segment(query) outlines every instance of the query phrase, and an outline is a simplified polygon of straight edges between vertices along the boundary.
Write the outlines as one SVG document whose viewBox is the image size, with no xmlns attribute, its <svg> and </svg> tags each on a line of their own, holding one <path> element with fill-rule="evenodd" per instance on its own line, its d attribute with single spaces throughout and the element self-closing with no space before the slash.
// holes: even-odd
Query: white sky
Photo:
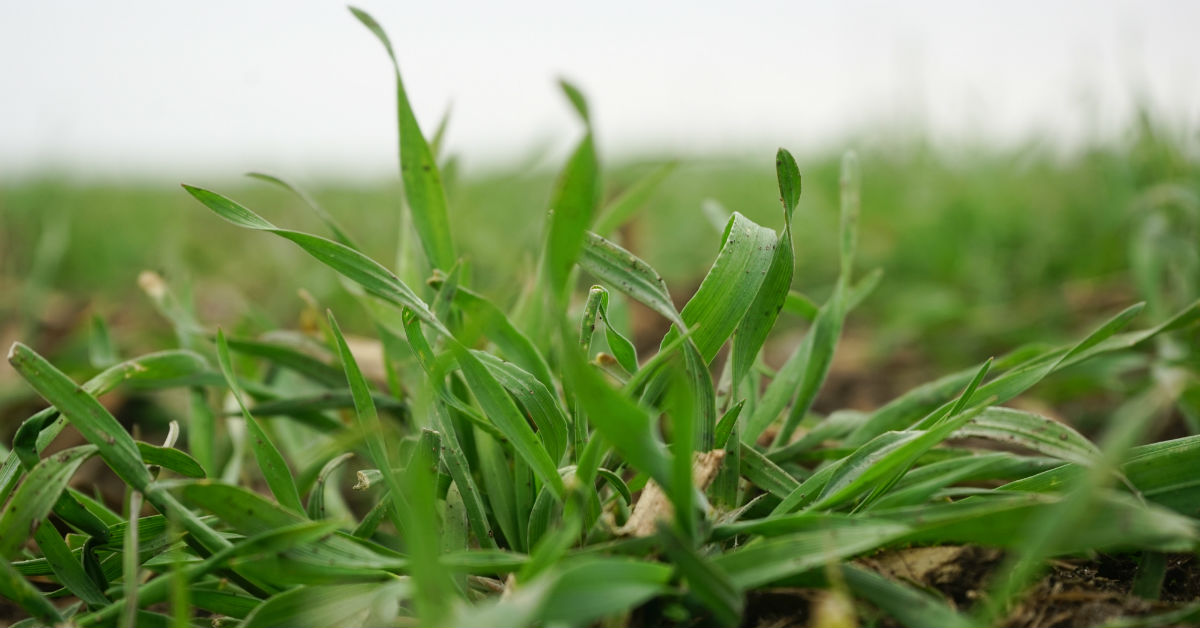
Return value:
<svg viewBox="0 0 1200 628">
<path fill-rule="evenodd" d="M 1086 134 L 1112 134 L 1129 115 L 1138 89 L 1173 120 L 1195 130 L 1200 114 L 1199 2 L 1053 1 L 740 2 L 558 1 L 395 2 L 360 0 L 391 34 L 417 114 L 428 133 L 450 103 L 454 105 L 449 144 L 476 169 L 527 153 L 537 146 L 565 147 L 578 131 L 553 79 L 567 75 L 588 93 L 606 156 L 728 151 L 769 153 L 781 144 L 801 153 L 841 143 L 853 131 L 919 127 L 941 138 L 1018 139 L 1037 135 L 1071 142 Z M 0 0 L 0 179 L 51 169 L 96 176 L 235 175 L 254 168 L 291 176 L 388 176 L 395 167 L 394 89 L 384 50 L 339 2 L 319 0 Z"/>
</svg>

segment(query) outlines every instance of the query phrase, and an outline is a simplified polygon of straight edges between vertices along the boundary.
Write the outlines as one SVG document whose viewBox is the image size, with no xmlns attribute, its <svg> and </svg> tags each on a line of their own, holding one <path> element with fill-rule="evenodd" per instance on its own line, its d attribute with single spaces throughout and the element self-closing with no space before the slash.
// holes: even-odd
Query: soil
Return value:
<svg viewBox="0 0 1200 628">
<path fill-rule="evenodd" d="M 1062 628 L 1078 626 L 1100 626 L 1117 619 L 1151 616 L 1182 608 L 1200 599 L 1200 561 L 1191 554 L 1168 555 L 1166 574 L 1159 599 L 1149 600 L 1138 597 L 1131 592 L 1139 555 L 1129 555 L 1101 555 L 1094 558 L 1053 561 L 1049 572 L 1025 594 L 1000 625 L 1011 628 Z M 948 605 L 965 612 L 975 606 L 988 588 L 988 578 L 1003 559 L 1001 551 L 971 546 L 939 546 L 886 551 L 860 560 L 858 564 L 941 597 Z M 771 628 L 812 625 L 820 604 L 825 603 L 822 589 L 776 588 L 749 593 L 743 628 Z M 858 603 L 859 625 L 884 628 L 901 625 L 888 615 L 866 603 Z M 1179 623 L 1165 625 L 1196 626 L 1196 616 Z"/>
</svg>

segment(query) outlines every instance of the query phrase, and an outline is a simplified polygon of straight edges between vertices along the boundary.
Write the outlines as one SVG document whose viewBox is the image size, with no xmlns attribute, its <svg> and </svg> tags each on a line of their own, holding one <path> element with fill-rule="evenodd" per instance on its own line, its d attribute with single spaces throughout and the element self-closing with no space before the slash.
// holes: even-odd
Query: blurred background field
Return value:
<svg viewBox="0 0 1200 628">
<path fill-rule="evenodd" d="M 1195 296 L 1198 240 L 1196 195 L 1200 182 L 1195 136 L 1142 116 L 1118 140 L 1093 143 L 1067 153 L 1036 142 L 1005 148 L 983 145 L 936 148 L 921 140 L 862 141 L 863 205 L 860 272 L 883 269 L 881 286 L 851 318 L 827 394 L 845 395 L 837 401 L 867 408 L 915 383 L 1032 341 L 1060 342 L 1122 307 L 1162 291 L 1136 279 L 1137 257 L 1150 251 L 1173 266 L 1157 274 L 1174 282 L 1154 316 Z M 263 238 L 214 219 L 173 183 L 110 183 L 41 176 L 0 185 L 2 292 L 0 324 L 6 344 L 17 338 L 45 349 L 62 365 L 86 368 L 89 318 L 97 315 L 109 322 L 116 343 L 131 354 L 170 345 L 170 330 L 137 286 L 140 271 L 159 271 L 179 293 L 192 295 L 204 321 L 252 332 L 297 325 L 303 289 L 353 322 L 357 312 L 332 273 L 287 243 Z M 644 202 L 619 237 L 665 276 L 680 304 L 694 291 L 719 247 L 719 233 L 708 213 L 737 210 L 764 224 L 779 227 L 773 165 L 770 154 L 747 158 L 683 158 Z M 554 178 L 553 167 L 531 161 L 529 166 L 460 176 L 448 167 L 447 182 L 456 237 L 483 291 L 503 305 L 513 304 L 522 289 L 517 278 L 535 265 L 542 219 Z M 795 289 L 823 301 L 836 274 L 837 154 L 800 152 L 804 187 L 795 233 L 797 256 Z M 385 179 L 372 182 L 298 181 L 380 261 L 396 260 L 400 192 L 398 182 Z M 280 225 L 322 233 L 320 222 L 293 195 L 249 178 L 188 182 L 213 185 Z M 611 200 L 664 162 L 647 160 L 606 165 L 606 194 Z M 793 316 L 794 337 L 776 336 L 782 355 L 796 342 L 805 321 Z M 12 378 L 4 377 L 6 395 L 18 395 Z"/>
</svg>

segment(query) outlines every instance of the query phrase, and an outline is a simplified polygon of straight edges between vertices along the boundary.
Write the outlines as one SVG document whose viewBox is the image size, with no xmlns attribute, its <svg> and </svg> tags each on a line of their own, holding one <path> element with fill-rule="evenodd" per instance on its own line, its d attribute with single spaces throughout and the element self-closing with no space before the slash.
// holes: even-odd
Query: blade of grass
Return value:
<svg viewBox="0 0 1200 628">
<path fill-rule="evenodd" d="M 674 306 L 662 277 L 647 263 L 616 244 L 594 233 L 587 233 L 578 262 L 583 269 L 650 308 L 681 328 L 687 327 Z"/>
<path fill-rule="evenodd" d="M 679 314 L 689 328 L 695 328 L 692 339 L 706 362 L 711 362 L 719 349 L 732 334 L 754 302 L 774 259 L 777 242 L 774 232 L 761 226 L 735 212 L 726 227 L 718 256 L 695 294 Z M 664 343 L 679 334 L 681 330 L 677 329 L 664 337 Z"/>
<path fill-rule="evenodd" d="M 393 469 L 384 435 L 383 427 L 370 393 L 370 389 L 350 349 L 332 312 L 328 310 L 327 314 L 347 382 L 352 392 L 358 425 L 367 446 L 371 461 L 380 469 L 389 470 Z M 402 505 L 396 502 L 396 495 L 403 499 L 403 494 L 393 473 L 387 471 L 384 478 L 393 498 L 389 500 L 392 504 L 387 513 L 399 532 L 404 530 L 403 516 L 400 511 Z"/>
<path fill-rule="evenodd" d="M 410 208 L 412 220 L 431 268 L 450 269 L 457 259 L 451 235 L 446 199 L 436 159 L 418 124 L 402 80 L 398 62 L 389 38 L 375 19 L 361 9 L 349 7 L 354 16 L 380 40 L 392 62 L 396 81 L 397 105 L 397 121 L 399 133 L 399 157 L 405 197 Z"/>
<path fill-rule="evenodd" d="M 788 151 L 780 148 L 776 156 L 776 172 L 785 224 L 784 228 L 777 238 L 773 257 L 764 279 L 750 307 L 735 331 L 733 344 L 731 389 L 735 397 L 743 379 L 757 357 L 787 298 L 794 269 L 794 256 L 791 232 L 791 222 L 801 194 L 801 177 L 794 158 Z"/>
<path fill-rule="evenodd" d="M 452 341 L 450 347 L 457 360 L 464 378 L 488 419 L 501 431 L 543 484 L 549 487 L 555 495 L 561 497 L 564 491 L 564 485 L 553 460 L 511 398 L 497 380 L 472 352 L 456 341 Z"/>
<path fill-rule="evenodd" d="M 27 580 L 19 574 L 8 560 L 0 555 L 0 595 L 16 603 L 33 617 L 52 626 L 62 625 L 65 621 L 63 617 L 55 606 Z"/>
<path fill-rule="evenodd" d="M 920 628 L 930 626 L 939 626 L 949 628 L 970 628 L 974 625 L 970 619 L 960 614 L 941 601 L 924 592 L 889 579 L 872 571 L 853 565 L 843 565 L 840 569 L 846 583 L 852 591 L 868 600 L 910 628 Z"/>
<path fill-rule="evenodd" d="M 121 628 L 137 628 L 138 622 L 139 559 L 139 553 L 134 549 L 139 547 L 138 525 L 132 523 L 127 526 L 124 541 L 125 551 L 122 556 L 122 582 L 124 611 L 118 624 Z M 130 522 L 136 522 L 139 517 L 142 506 L 142 493 L 130 490 L 128 500 L 128 515 Z"/>
<path fill-rule="evenodd" d="M 700 554 L 683 538 L 669 526 L 659 523 L 659 537 L 667 554 L 677 571 L 687 582 L 691 594 L 712 613 L 717 624 L 725 626 L 737 626 L 744 610 L 745 602 L 743 593 L 724 570 L 713 562 Z"/>
<path fill-rule="evenodd" d="M 713 559 L 714 563 L 728 573 L 735 585 L 744 589 L 760 587 L 781 579 L 824 567 L 828 563 L 845 559 L 876 548 L 898 539 L 909 530 L 908 526 L 887 521 L 851 527 L 808 531 L 772 538 L 743 546 Z"/>
<path fill-rule="evenodd" d="M 46 519 L 34 531 L 33 536 L 59 582 L 68 590 L 91 608 L 103 607 L 111 602 L 100 588 L 86 573 L 81 563 L 51 523 Z"/>
<path fill-rule="evenodd" d="M 553 389 L 554 382 L 549 365 L 531 340 L 517 329 L 503 312 L 485 297 L 460 286 L 454 293 L 454 302 L 485 335 L 499 348 L 503 355 L 536 377 L 549 389 Z"/>
<path fill-rule="evenodd" d="M 955 438 L 969 437 L 982 438 L 1019 445 L 1042 454 L 1088 465 L 1101 452 L 1094 444 L 1081 434 L 1065 424 L 1034 413 L 1003 407 L 991 407 L 955 432 Z"/>
<path fill-rule="evenodd" d="M 524 412 L 538 428 L 537 434 L 553 461 L 561 460 L 567 446 L 568 432 L 566 416 L 557 399 L 537 378 L 514 364 L 502 360 L 484 352 L 472 351 L 473 355 L 488 369 L 491 374 L 517 402 Z"/>
<path fill-rule="evenodd" d="M 611 443 L 630 465 L 646 473 L 662 486 L 670 486 L 670 462 L 658 437 L 654 434 L 652 422 L 646 411 L 631 400 L 612 388 L 588 365 L 577 351 L 567 351 L 564 367 L 564 374 L 592 423 L 604 438 Z"/>
<path fill-rule="evenodd" d="M 246 628 L 263 628 L 283 626 L 343 626 L 349 628 L 378 625 L 389 625 L 397 619 L 395 615 L 397 608 L 395 601 L 407 598 L 410 594 L 411 584 L 403 580 L 394 580 L 381 585 L 377 583 L 358 583 L 300 587 L 275 595 L 254 609 L 240 625 Z"/>
<path fill-rule="evenodd" d="M 96 446 L 82 445 L 59 453 L 40 462 L 30 472 L 9 501 L 0 518 L 0 558 L 9 559 L 15 556 L 35 527 L 43 523 L 64 490 L 71 477 L 82 463 L 97 452 Z"/>
<path fill-rule="evenodd" d="M 91 396 L 43 358 L 21 343 L 15 343 L 10 350 L 8 357 L 9 362 L 35 390 L 58 408 L 86 439 L 97 447 L 101 456 L 125 482 L 137 490 L 143 490 L 152 481 L 133 439 L 107 411 Z"/>
<path fill-rule="evenodd" d="M 298 513 L 305 512 L 304 507 L 291 472 L 286 461 L 274 443 L 251 413 L 244 400 L 231 364 L 228 346 L 223 331 L 217 330 L 217 351 L 220 367 L 232 395 L 240 408 L 250 432 L 250 443 L 256 461 L 272 493 L 281 505 Z"/>
<path fill-rule="evenodd" d="M 572 268 L 579 256 L 601 194 L 598 161 L 590 127 L 560 174 L 552 198 L 547 223 L 547 234 L 545 263 L 551 292 L 555 297 L 556 303 L 565 304 L 565 293 Z M 578 91 L 564 82 L 562 86 L 578 109 L 583 101 Z M 586 103 L 579 110 L 586 120 Z"/>
<path fill-rule="evenodd" d="M 552 581 L 552 587 L 539 614 L 545 624 L 580 626 L 591 625 L 605 617 L 617 617 L 664 592 L 671 572 L 667 566 L 656 563 L 615 557 L 595 558 L 581 558 L 570 559 L 556 573 L 548 574 L 542 579 Z"/>
<path fill-rule="evenodd" d="M 337 241 L 355 250 L 362 250 L 341 226 L 335 218 L 330 214 L 312 197 L 302 189 L 278 177 L 268 174 L 256 172 L 248 172 L 246 176 L 278 186 L 290 192 L 300 199 L 330 230 L 334 235 Z"/>
<path fill-rule="evenodd" d="M 297 244 L 316 259 L 351 280 L 364 287 L 368 292 L 397 306 L 409 308 L 441 334 L 449 333 L 424 302 L 398 277 L 377 262 L 342 244 L 305 233 L 278 228 L 248 209 L 221 195 L 196 187 L 184 185 L 185 190 L 207 207 L 229 222 L 244 228 L 270 232 Z"/>
</svg>

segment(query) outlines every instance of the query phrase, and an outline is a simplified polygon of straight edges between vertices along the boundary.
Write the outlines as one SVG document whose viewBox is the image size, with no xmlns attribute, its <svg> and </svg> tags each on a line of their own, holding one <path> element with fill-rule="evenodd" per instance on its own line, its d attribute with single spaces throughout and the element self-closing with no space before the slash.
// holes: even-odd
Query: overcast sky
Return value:
<svg viewBox="0 0 1200 628">
<path fill-rule="evenodd" d="M 801 153 L 837 145 L 855 131 L 922 127 L 943 140 L 977 137 L 1006 141 L 1037 135 L 1068 143 L 1092 133 L 1112 134 L 1128 116 L 1138 90 L 1170 118 L 1195 130 L 1199 118 L 1200 2 L 1117 1 L 893 2 L 666 2 L 611 0 L 600 2 L 393 2 L 361 0 L 391 34 L 418 117 L 428 132 L 452 103 L 450 145 L 473 168 L 488 167 L 543 146 L 566 147 L 578 129 L 554 83 L 560 74 L 579 84 L 590 98 L 605 156 L 770 151 L 781 144 Z M 53 168 L 92 176 L 234 174 L 255 168 L 293 176 L 388 175 L 395 167 L 394 87 L 384 50 L 339 2 L 316 0 L 0 0 L 0 179 Z"/>
</svg>

